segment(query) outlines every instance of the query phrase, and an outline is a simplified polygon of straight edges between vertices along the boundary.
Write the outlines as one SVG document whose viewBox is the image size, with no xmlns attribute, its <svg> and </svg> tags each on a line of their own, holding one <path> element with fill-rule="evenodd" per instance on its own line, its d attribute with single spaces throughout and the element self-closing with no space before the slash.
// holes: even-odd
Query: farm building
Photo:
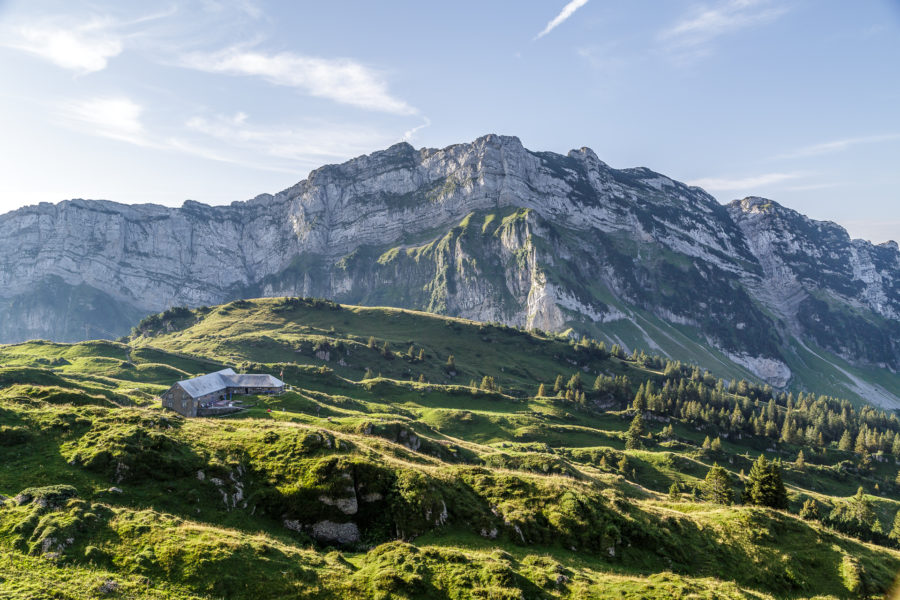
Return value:
<svg viewBox="0 0 900 600">
<path fill-rule="evenodd" d="M 231 400 L 234 395 L 251 394 L 269 394 L 284 392 L 284 382 L 269 374 L 236 374 L 230 367 L 216 372 L 177 382 L 161 396 L 163 408 L 169 408 L 187 417 L 206 416 L 226 412 L 232 407 Z"/>
</svg>

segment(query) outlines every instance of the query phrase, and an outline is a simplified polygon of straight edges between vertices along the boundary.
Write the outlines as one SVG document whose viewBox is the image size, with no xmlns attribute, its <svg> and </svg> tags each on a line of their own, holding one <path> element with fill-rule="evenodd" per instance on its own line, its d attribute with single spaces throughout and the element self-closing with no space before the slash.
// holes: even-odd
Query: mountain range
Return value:
<svg viewBox="0 0 900 600">
<path fill-rule="evenodd" d="M 219 207 L 187 200 L 180 208 L 79 199 L 27 207 L 0 216 L 0 343 L 39 338 L 68 341 L 125 335 L 141 317 L 175 306 L 197 306 L 262 296 L 313 296 L 372 306 L 393 306 L 594 338 L 629 352 L 643 350 L 702 365 L 727 378 L 748 378 L 773 386 L 866 400 L 888 407 L 900 407 L 900 251 L 896 242 L 877 244 L 853 239 L 835 223 L 812 220 L 769 199 L 750 197 L 723 205 L 707 193 L 645 168 L 613 169 L 585 147 L 562 154 L 527 150 L 516 137 L 488 135 L 467 144 L 418 151 L 406 143 L 311 172 L 306 179 L 281 192 Z"/>
</svg>

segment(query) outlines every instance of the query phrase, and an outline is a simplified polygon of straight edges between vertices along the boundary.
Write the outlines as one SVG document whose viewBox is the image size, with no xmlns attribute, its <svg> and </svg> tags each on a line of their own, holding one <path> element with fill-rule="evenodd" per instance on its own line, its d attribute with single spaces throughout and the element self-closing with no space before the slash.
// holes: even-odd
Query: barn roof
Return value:
<svg viewBox="0 0 900 600">
<path fill-rule="evenodd" d="M 226 382 L 228 387 L 280 387 L 284 385 L 282 381 L 269 374 L 234 374 L 233 372 L 230 374 L 223 374 L 222 379 Z"/>
<path fill-rule="evenodd" d="M 222 370 L 186 380 L 177 382 L 190 396 L 195 398 L 222 390 L 229 386 L 223 377 L 233 376 L 236 373 L 230 367 Z"/>
<path fill-rule="evenodd" d="M 222 370 L 186 380 L 177 382 L 191 397 L 195 398 L 220 391 L 230 387 L 270 387 L 274 388 L 284 386 L 283 382 L 271 375 L 265 374 L 236 374 L 230 367 Z"/>
</svg>

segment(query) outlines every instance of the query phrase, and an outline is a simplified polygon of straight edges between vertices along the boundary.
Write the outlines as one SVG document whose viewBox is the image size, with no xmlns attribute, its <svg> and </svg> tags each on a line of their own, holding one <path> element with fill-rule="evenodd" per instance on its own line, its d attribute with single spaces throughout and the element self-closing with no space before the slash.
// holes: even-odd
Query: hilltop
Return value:
<svg viewBox="0 0 900 600">
<path fill-rule="evenodd" d="M 144 320 L 124 342 L 28 343 L 0 347 L 0 582 L 13 598 L 56 592 L 71 597 L 249 598 L 266 597 L 496 598 L 665 597 L 676 595 L 711 598 L 854 598 L 884 594 L 900 566 L 900 552 L 890 534 L 899 506 L 897 480 L 900 424 L 895 416 L 835 398 L 787 394 L 741 379 L 725 382 L 696 367 L 584 339 L 390 308 L 353 307 L 310 298 L 240 300 L 220 306 L 168 311 Z M 154 398 L 174 381 L 228 366 L 240 371 L 281 374 L 291 390 L 280 396 L 249 397 L 245 411 L 225 418 L 187 419 L 161 409 Z M 779 462 L 788 495 L 786 509 L 703 501 L 703 480 L 716 462 L 727 470 L 732 492 L 747 501 L 747 478 L 759 454 Z"/>
<path fill-rule="evenodd" d="M 418 150 L 404 143 L 341 164 L 323 166 L 289 189 L 223 207 L 189 201 L 179 208 L 82 200 L 26 207 L 0 217 L 0 341 L 12 342 L 41 337 L 62 341 L 121 336 L 141 317 L 175 306 L 198 306 L 261 296 L 316 296 L 352 304 L 399 307 L 553 332 L 573 331 L 631 351 L 643 348 L 680 361 L 699 363 L 724 378 L 747 378 L 780 389 L 850 397 L 889 407 L 900 407 L 900 278 L 900 252 L 895 242 L 876 244 L 850 238 L 840 226 L 810 219 L 771 200 L 750 197 L 723 206 L 707 193 L 645 168 L 614 169 L 585 147 L 564 154 L 527 150 L 516 137 L 489 135 L 465 144 Z"/>
</svg>

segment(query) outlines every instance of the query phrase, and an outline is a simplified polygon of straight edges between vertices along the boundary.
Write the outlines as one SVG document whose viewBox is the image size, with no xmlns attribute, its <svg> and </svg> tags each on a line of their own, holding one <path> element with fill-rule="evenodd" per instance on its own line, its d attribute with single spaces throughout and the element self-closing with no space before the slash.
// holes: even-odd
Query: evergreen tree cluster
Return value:
<svg viewBox="0 0 900 600">
<path fill-rule="evenodd" d="M 802 393 L 775 393 L 767 386 L 758 386 L 742 380 L 727 384 L 693 368 L 689 377 L 684 376 L 685 368 L 669 360 L 664 370 L 668 375 L 661 387 L 651 379 L 641 384 L 632 400 L 634 410 L 649 411 L 698 425 L 713 426 L 721 432 L 738 433 L 768 438 L 773 441 L 812 447 L 824 448 L 833 443 L 840 449 L 861 454 L 890 453 L 900 457 L 900 421 L 895 414 L 888 414 L 871 406 L 855 407 L 848 401 Z"/>
</svg>

